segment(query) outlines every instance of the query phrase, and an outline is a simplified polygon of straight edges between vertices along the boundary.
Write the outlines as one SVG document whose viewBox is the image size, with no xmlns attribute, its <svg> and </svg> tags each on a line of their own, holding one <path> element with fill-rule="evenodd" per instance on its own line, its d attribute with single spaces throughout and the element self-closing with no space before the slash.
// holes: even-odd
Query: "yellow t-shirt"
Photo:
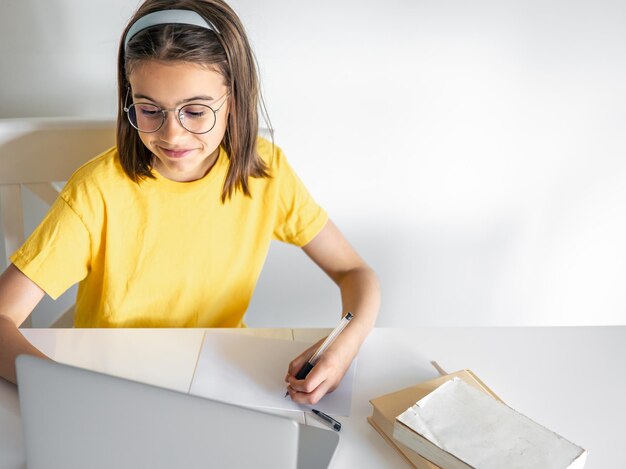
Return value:
<svg viewBox="0 0 626 469">
<path fill-rule="evenodd" d="M 156 179 L 146 179 L 134 184 L 123 171 L 116 148 L 111 149 L 82 166 L 70 179 L 40 225 L 10 260 L 53 299 L 79 281 L 74 324 L 78 327 L 242 327 L 244 315 L 273 238 L 303 247 L 319 233 L 327 221 L 327 213 L 316 204 L 287 162 L 281 150 L 264 139 L 258 139 L 258 153 L 269 166 L 270 178 L 249 178 L 251 198 L 238 191 L 223 204 L 220 199 L 229 161 L 223 147 L 214 166 L 206 176 L 196 181 L 183 183 L 172 181 L 153 171 Z"/>
</svg>

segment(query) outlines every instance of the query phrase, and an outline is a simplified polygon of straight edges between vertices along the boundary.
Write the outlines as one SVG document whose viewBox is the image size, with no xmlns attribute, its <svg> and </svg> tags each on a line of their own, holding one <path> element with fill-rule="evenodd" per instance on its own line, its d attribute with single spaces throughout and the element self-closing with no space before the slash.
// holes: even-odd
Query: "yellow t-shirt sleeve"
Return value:
<svg viewBox="0 0 626 469">
<path fill-rule="evenodd" d="M 74 284 L 85 278 L 88 272 L 90 255 L 90 238 L 88 230 L 79 216 L 69 204 L 62 197 L 58 197 L 41 223 L 29 237 L 21 248 L 9 258 L 16 267 L 54 299 Z"/>
<path fill-rule="evenodd" d="M 279 150 L 278 155 L 278 167 L 279 189 L 277 213 L 273 235 L 275 239 L 302 247 L 307 244 L 322 230 L 328 220 L 328 216 L 325 210 L 317 204 L 304 185 Z"/>
</svg>

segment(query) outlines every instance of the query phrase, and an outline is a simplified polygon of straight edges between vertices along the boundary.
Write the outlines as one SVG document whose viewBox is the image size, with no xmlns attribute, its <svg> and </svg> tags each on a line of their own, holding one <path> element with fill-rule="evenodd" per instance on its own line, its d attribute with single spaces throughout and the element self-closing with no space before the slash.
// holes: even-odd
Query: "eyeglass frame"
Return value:
<svg viewBox="0 0 626 469">
<path fill-rule="evenodd" d="M 127 116 L 127 118 L 132 127 L 138 131 L 144 133 L 156 133 L 162 128 L 166 121 L 167 117 L 167 113 L 176 111 L 177 120 L 183 129 L 195 135 L 201 135 L 210 132 L 215 126 L 217 122 L 217 114 L 226 102 L 226 98 L 217 109 L 213 109 L 210 105 L 193 103 L 189 103 L 177 108 L 164 109 L 157 105 L 151 103 L 143 102 L 133 103 L 129 106 L 127 106 L 127 102 L 130 91 L 130 87 L 128 87 L 123 109 Z M 203 106 L 208 108 L 213 112 L 214 118 L 214 123 L 209 130 L 202 132 L 194 132 L 185 127 L 183 123 L 184 118 L 181 115 L 184 108 L 189 106 Z M 155 130 L 149 131 L 145 131 L 140 129 L 134 125 L 130 117 L 129 112 L 131 108 L 141 104 L 145 104 L 156 107 L 162 114 L 162 122 Z M 216 102 L 230 94 L 230 91 L 226 91 L 226 93 L 216 100 Z"/>
</svg>

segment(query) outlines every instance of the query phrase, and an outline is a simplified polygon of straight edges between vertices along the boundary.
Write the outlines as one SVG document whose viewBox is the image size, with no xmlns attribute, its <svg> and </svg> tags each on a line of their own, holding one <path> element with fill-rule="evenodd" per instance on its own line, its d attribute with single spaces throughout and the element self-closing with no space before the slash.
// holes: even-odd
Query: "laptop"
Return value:
<svg viewBox="0 0 626 469">
<path fill-rule="evenodd" d="M 315 469 L 328 467 L 339 441 L 339 435 L 333 431 L 301 424 L 288 418 L 112 376 L 21 354 L 16 361 L 19 396 L 28 469 L 141 468 L 228 468 Z"/>
</svg>

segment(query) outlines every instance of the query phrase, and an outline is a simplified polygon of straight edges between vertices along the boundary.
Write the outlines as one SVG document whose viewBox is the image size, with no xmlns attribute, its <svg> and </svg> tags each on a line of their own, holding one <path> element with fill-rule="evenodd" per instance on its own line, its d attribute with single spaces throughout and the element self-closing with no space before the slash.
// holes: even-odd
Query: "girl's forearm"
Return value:
<svg viewBox="0 0 626 469">
<path fill-rule="evenodd" d="M 48 358 L 28 341 L 20 332 L 16 325 L 8 318 L 0 316 L 0 377 L 1 377 L 13 383 L 17 383 L 16 374 L 15 361 L 18 355 L 23 354 L 27 354 L 43 358 Z"/>
<path fill-rule="evenodd" d="M 353 342 L 357 349 L 361 346 L 367 336 L 374 326 L 380 306 L 380 286 L 376 275 L 372 269 L 366 266 L 363 266 L 352 270 L 345 273 L 339 281 L 338 284 L 341 291 L 343 310 L 344 314 L 351 311 L 354 316 L 350 324 L 342 334 L 343 340 Z"/>
</svg>

